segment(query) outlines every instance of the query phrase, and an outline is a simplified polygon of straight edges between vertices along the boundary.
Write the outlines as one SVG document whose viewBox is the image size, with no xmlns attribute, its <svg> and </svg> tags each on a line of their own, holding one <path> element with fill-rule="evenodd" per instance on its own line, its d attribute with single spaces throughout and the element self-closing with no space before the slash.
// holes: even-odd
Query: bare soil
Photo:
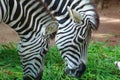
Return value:
<svg viewBox="0 0 120 80">
<path fill-rule="evenodd" d="M 116 45 L 120 44 L 120 4 L 112 4 L 111 7 L 101 10 L 97 10 L 99 11 L 100 19 L 100 23 L 99 30 L 97 31 L 93 31 L 92 38 L 92 40 L 94 40 L 106 42 L 111 45 Z"/>
<path fill-rule="evenodd" d="M 120 4 L 115 5 L 117 4 L 113 5 L 110 7 L 102 10 L 98 10 L 100 17 L 100 23 L 99 30 L 97 31 L 93 31 L 92 38 L 92 40 L 101 41 L 106 42 L 111 45 L 115 45 L 120 44 Z M 16 32 L 9 27 L 4 24 L 1 24 L 0 27 L 0 44 L 4 43 L 13 42 L 18 42 L 20 40 L 19 37 Z M 52 41 L 52 44 L 54 44 L 54 41 Z"/>
</svg>

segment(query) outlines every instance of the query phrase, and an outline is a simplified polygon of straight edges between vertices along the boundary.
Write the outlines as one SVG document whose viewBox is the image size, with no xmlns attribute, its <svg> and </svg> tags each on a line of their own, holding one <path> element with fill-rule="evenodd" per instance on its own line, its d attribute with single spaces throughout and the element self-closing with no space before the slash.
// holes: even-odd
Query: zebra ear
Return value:
<svg viewBox="0 0 120 80">
<path fill-rule="evenodd" d="M 44 29 L 44 35 L 49 35 L 53 33 L 58 30 L 58 23 L 55 21 L 50 21 L 52 22 L 48 22 Z"/>
<path fill-rule="evenodd" d="M 76 22 L 79 23 L 81 23 L 82 19 L 82 17 L 79 12 L 75 11 L 77 10 L 73 10 L 68 6 L 67 5 L 67 9 L 69 13 L 71 19 Z"/>
</svg>

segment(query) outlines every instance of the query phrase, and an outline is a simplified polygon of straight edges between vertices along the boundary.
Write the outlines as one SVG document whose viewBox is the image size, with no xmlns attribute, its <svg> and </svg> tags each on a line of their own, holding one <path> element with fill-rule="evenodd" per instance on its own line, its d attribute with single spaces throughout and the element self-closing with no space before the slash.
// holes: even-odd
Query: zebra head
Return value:
<svg viewBox="0 0 120 80">
<path fill-rule="evenodd" d="M 37 36 L 37 37 L 33 42 L 31 41 L 26 42 L 22 41 L 19 44 L 19 55 L 20 55 L 23 68 L 24 72 L 24 76 L 23 79 L 26 80 L 41 80 L 42 78 L 44 63 L 44 59 L 46 54 L 48 50 L 49 44 L 49 38 L 50 34 L 54 33 L 56 30 L 57 32 L 58 24 L 56 21 L 52 21 L 52 20 L 48 22 L 44 25 L 43 26 L 41 29 L 40 35 L 42 36 Z M 27 48 L 28 46 L 33 47 L 30 50 Z"/>
<path fill-rule="evenodd" d="M 67 74 L 70 76 L 77 77 L 79 78 L 82 75 L 86 68 L 86 64 L 87 50 L 88 45 L 91 34 L 91 27 L 89 23 L 90 23 L 90 21 L 84 13 L 80 13 L 76 11 L 71 9 L 68 6 L 68 10 L 70 17 L 71 18 L 67 21 L 65 22 L 69 22 L 67 24 L 67 26 L 65 26 L 59 29 L 57 34 L 56 37 L 56 43 L 58 48 L 59 48 L 61 55 L 64 60 L 66 65 L 65 72 Z"/>
</svg>

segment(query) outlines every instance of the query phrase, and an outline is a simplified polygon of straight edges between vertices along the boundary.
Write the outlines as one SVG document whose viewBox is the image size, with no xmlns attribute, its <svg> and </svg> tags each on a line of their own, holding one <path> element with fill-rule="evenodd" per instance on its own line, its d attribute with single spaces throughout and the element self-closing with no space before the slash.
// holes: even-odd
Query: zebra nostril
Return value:
<svg viewBox="0 0 120 80">
<path fill-rule="evenodd" d="M 76 70 L 76 76 L 74 77 L 80 78 L 85 71 L 86 70 L 86 66 L 83 62 L 82 64 L 80 64 L 78 68 Z"/>
<path fill-rule="evenodd" d="M 42 79 L 43 71 L 40 71 L 40 72 L 35 80 L 41 80 Z"/>
<path fill-rule="evenodd" d="M 66 67 L 64 71 L 65 74 L 71 73 L 68 71 L 70 71 L 68 67 L 66 65 Z"/>
</svg>

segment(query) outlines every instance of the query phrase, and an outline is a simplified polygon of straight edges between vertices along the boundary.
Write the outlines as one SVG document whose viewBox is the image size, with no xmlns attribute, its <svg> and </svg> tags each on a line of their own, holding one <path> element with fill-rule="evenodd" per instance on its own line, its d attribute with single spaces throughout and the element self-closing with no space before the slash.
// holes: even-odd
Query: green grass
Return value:
<svg viewBox="0 0 120 80">
<path fill-rule="evenodd" d="M 102 42 L 91 42 L 90 47 L 89 45 L 88 56 L 87 69 L 84 74 L 81 78 L 80 80 L 120 80 L 120 72 L 116 67 L 114 64 L 114 61 L 119 60 L 120 62 L 120 45 L 114 46 L 109 46 L 106 44 Z M 0 80 L 12 80 L 16 79 L 18 80 L 22 80 L 22 74 L 23 74 L 21 66 L 19 57 L 17 53 L 17 49 L 15 44 L 5 44 L 1 45 L 0 46 Z M 46 56 L 45 66 L 44 69 L 43 80 L 77 80 L 77 79 L 69 77 L 65 75 L 64 76 L 63 70 L 64 72 L 64 65 L 63 61 L 60 56 L 58 49 L 57 50 L 56 46 L 51 48 L 50 48 L 49 52 Z"/>
</svg>

